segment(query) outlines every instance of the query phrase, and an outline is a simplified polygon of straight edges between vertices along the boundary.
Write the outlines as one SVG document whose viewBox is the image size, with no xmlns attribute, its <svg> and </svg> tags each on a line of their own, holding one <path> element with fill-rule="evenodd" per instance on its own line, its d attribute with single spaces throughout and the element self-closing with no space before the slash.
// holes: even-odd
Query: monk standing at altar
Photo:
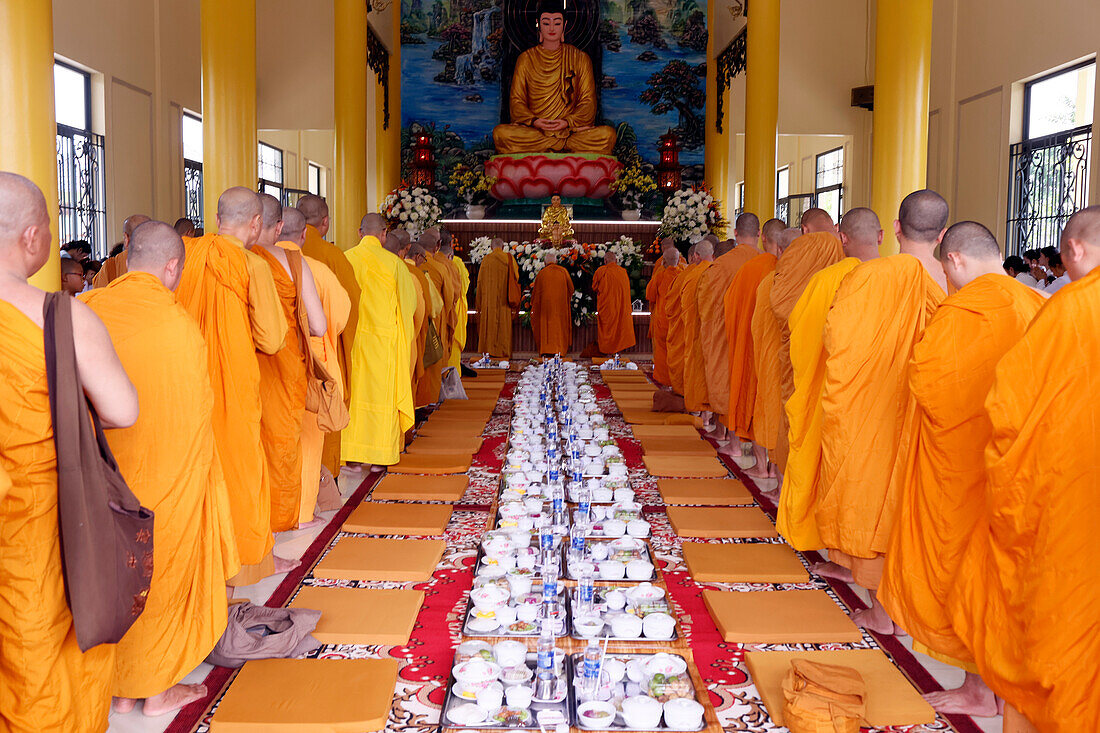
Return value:
<svg viewBox="0 0 1100 733">
<path fill-rule="evenodd" d="M 58 524 L 57 462 L 46 373 L 43 327 L 44 293 L 26 281 L 47 263 L 52 248 L 49 213 L 42 192 L 28 178 L 0 171 L 0 459 L 0 519 L 0 690 L 0 726 L 13 733 L 99 733 L 107 729 L 115 647 L 105 643 L 82 653 L 76 639 L 64 585 Z M 127 428 L 138 419 L 138 395 L 120 363 L 105 326 L 85 304 L 71 300 L 77 370 L 86 394 L 106 428 Z"/>
<path fill-rule="evenodd" d="M 491 252 L 483 258 L 479 266 L 475 293 L 476 309 L 478 313 L 478 351 L 499 359 L 512 359 L 512 333 L 514 309 L 518 307 L 521 299 L 521 293 L 518 276 L 518 266 L 513 256 L 504 250 L 504 241 L 496 237 L 491 243 Z"/>
<path fill-rule="evenodd" d="M 123 221 L 123 250 L 105 260 L 102 267 L 92 280 L 92 288 L 104 287 L 112 281 L 127 272 L 127 248 L 133 231 L 141 224 L 150 220 L 148 216 L 141 214 L 134 214 Z"/>
<path fill-rule="evenodd" d="M 471 282 L 469 272 L 461 258 L 455 255 L 452 244 L 452 236 L 445 230 L 441 230 L 442 239 L 439 249 L 439 253 L 452 267 L 457 277 L 458 284 L 455 311 L 456 324 L 452 342 L 450 356 L 445 366 L 453 366 L 458 370 L 461 366 L 461 356 L 466 344 L 469 312 L 468 301 L 468 293 Z"/>
<path fill-rule="evenodd" d="M 81 296 L 107 327 L 120 360 L 135 384 L 141 407 L 134 426 L 105 433 L 126 482 L 140 502 L 155 514 L 154 570 L 145 610 L 116 647 L 113 691 L 116 712 L 126 713 L 143 698 L 145 716 L 163 715 L 205 697 L 206 686 L 180 683 L 211 651 L 227 625 L 225 581 L 240 570 L 227 489 L 216 454 L 212 417 L 213 396 L 207 365 L 207 347 L 195 321 L 172 295 L 184 267 L 185 248 L 181 237 L 166 223 L 151 221 L 138 226 L 131 235 L 127 252 L 127 272 L 106 286 Z"/>
<path fill-rule="evenodd" d="M 568 271 L 557 263 L 557 253 L 552 251 L 545 255 L 545 265 L 536 276 L 532 286 L 532 304 L 531 323 L 538 353 L 542 355 L 566 354 L 571 350 L 573 325 L 571 304 L 574 287 Z"/>
<path fill-rule="evenodd" d="M 636 342 L 633 326 L 631 298 L 631 286 L 628 272 L 620 265 L 616 254 L 609 251 L 604 258 L 604 264 L 596 270 L 593 276 L 592 286 L 597 295 L 598 349 L 605 355 L 618 353 L 633 347 Z"/>
<path fill-rule="evenodd" d="M 566 27 L 563 2 L 541 2 L 537 18 L 539 45 L 526 50 L 517 59 L 513 73 L 509 109 L 511 124 L 497 125 L 492 132 L 498 153 L 572 152 L 610 154 L 616 142 L 616 130 L 607 126 L 594 126 L 597 109 L 597 87 L 590 58 L 581 50 L 564 42 Z"/>
<path fill-rule="evenodd" d="M 844 278 L 825 321 L 823 340 L 826 352 L 824 385 L 822 391 L 822 432 L 820 482 L 815 516 L 822 543 L 829 551 L 830 564 L 815 569 L 819 574 L 851 580 L 871 592 L 872 608 L 852 614 L 853 621 L 878 633 L 894 633 L 894 625 L 875 597 L 899 503 L 902 477 L 894 470 L 899 453 L 906 451 L 915 429 L 916 409 L 904 377 L 914 348 L 932 314 L 946 295 L 946 276 L 933 254 L 945 231 L 948 215 L 947 201 L 931 190 L 922 190 L 910 194 L 902 201 L 895 227 L 901 254 L 862 263 Z"/>
<path fill-rule="evenodd" d="M 214 391 L 214 428 L 218 452 L 229 493 L 236 540 L 243 567 L 230 585 L 250 585 L 271 574 L 290 569 L 297 564 L 272 556 L 271 505 L 270 483 L 261 435 L 260 376 L 257 353 L 273 354 L 283 347 L 288 330 L 270 267 L 265 260 L 245 248 L 256 243 L 263 225 L 263 207 L 256 193 L 244 187 L 232 187 L 220 195 L 217 213 L 218 231 L 184 243 L 187 251 L 182 277 L 176 292 L 177 299 L 198 322 L 207 344 L 211 384 Z"/>
<path fill-rule="evenodd" d="M 666 386 L 670 384 L 667 349 L 669 322 L 665 307 L 667 295 L 675 277 L 687 266 L 682 262 L 680 254 L 671 238 L 666 238 L 662 243 L 662 258 L 655 265 L 653 274 L 647 286 L 646 295 L 650 308 L 650 325 L 649 334 L 652 338 L 654 366 L 653 377 L 657 382 Z"/>
</svg>

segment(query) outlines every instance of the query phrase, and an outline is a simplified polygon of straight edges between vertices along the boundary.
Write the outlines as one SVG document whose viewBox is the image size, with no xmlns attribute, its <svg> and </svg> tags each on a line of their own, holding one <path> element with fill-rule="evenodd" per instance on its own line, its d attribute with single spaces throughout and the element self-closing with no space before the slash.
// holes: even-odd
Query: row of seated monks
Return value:
<svg viewBox="0 0 1100 733">
<path fill-rule="evenodd" d="M 935 192 L 922 189 L 905 197 L 893 226 L 901 253 L 880 257 L 883 230 L 874 211 L 859 207 L 846 212 L 837 227 L 820 208 L 807 211 L 798 230 L 745 213 L 736 220 L 735 242 L 704 241 L 694 247 L 685 266 L 670 243 L 650 282 L 656 379 L 684 397 L 687 409 L 701 413 L 724 451 L 748 464 L 741 442 L 751 442 L 755 461 L 747 475 L 778 487 L 778 529 L 798 551 L 828 551 L 828 561 L 814 566 L 816 574 L 859 585 L 870 592 L 871 607 L 854 613 L 853 620 L 877 634 L 909 633 L 916 648 L 967 671 L 962 687 L 926 696 L 940 712 L 994 716 L 1005 701 L 1005 730 L 1079 731 L 1099 729 L 1100 589 L 1087 538 L 1100 522 L 1100 422 L 1096 417 L 1100 384 L 1100 207 L 1085 208 L 1070 217 L 1060 236 L 1060 260 L 1071 282 L 1048 297 L 1005 273 L 995 235 L 972 220 L 948 226 L 948 204 Z"/>
<path fill-rule="evenodd" d="M 58 530 L 57 453 L 53 438 L 42 329 L 45 293 L 27 282 L 49 259 L 51 235 L 46 203 L 37 185 L 20 175 L 0 173 L 0 474 L 0 731 L 78 733 L 107 730 L 108 710 L 130 711 L 141 699 L 145 715 L 162 715 L 206 696 L 204 686 L 179 684 L 207 656 L 227 626 L 227 593 L 295 565 L 273 555 L 273 533 L 313 525 L 315 512 L 340 506 L 334 479 L 343 463 L 369 469 L 397 462 L 416 407 L 438 401 L 443 367 L 457 364 L 465 338 L 465 271 L 435 230 L 413 245 L 403 232 L 387 232 L 379 214 L 364 216 L 359 244 L 345 252 L 323 239 L 328 227 L 328 208 L 318 196 L 303 197 L 294 209 L 245 188 L 230 188 L 218 199 L 217 232 L 185 239 L 169 224 L 130 216 L 123 262 L 113 264 L 114 278 L 72 300 L 78 374 L 90 403 L 99 414 L 121 473 L 140 502 L 155 513 L 153 575 L 144 611 L 120 642 L 80 651 L 66 600 Z M 322 433 L 315 413 L 305 409 L 310 361 L 314 357 L 335 380 L 349 408 L 350 424 L 341 432 Z M 441 347 L 430 365 L 424 355 L 429 322 L 434 325 Z"/>
</svg>

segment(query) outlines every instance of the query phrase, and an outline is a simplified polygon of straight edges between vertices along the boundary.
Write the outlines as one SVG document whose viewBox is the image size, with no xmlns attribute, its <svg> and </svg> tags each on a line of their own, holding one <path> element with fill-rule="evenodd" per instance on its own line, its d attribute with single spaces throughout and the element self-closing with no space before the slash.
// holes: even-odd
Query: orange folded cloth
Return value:
<svg viewBox="0 0 1100 733">
<path fill-rule="evenodd" d="M 699 478 L 718 478 L 730 475 L 725 466 L 718 462 L 716 454 L 712 451 L 713 458 L 701 456 L 683 455 L 644 455 L 643 460 L 647 470 L 653 477 Z"/>
<path fill-rule="evenodd" d="M 388 472 L 398 474 L 443 475 L 450 474 L 462 474 L 469 470 L 472 460 L 472 455 L 468 454 L 450 453 L 452 454 L 418 455 L 402 454 L 398 463 L 388 467 Z"/>
<path fill-rule="evenodd" d="M 698 436 L 694 437 L 643 438 L 639 440 L 644 454 L 651 456 L 717 456 L 716 451 L 712 445 Z"/>
<path fill-rule="evenodd" d="M 387 475 L 375 486 L 369 498 L 374 501 L 394 500 L 399 501 L 438 501 L 457 502 L 462 498 L 469 484 L 469 478 L 464 475 L 453 475 L 430 477 L 407 475 Z"/>
<path fill-rule="evenodd" d="M 815 662 L 804 659 L 794 659 L 782 684 L 784 699 L 784 723 L 792 733 L 859 733 L 860 725 L 866 711 L 866 685 L 858 671 L 852 668 Z"/>
<path fill-rule="evenodd" d="M 389 715 L 394 695 L 399 663 L 396 659 L 266 659 L 251 661 L 243 667 L 221 700 L 211 720 L 211 733 L 255 733 L 259 731 L 307 733 L 332 733 L 336 731 L 376 731 L 383 728 Z"/>
<path fill-rule="evenodd" d="M 683 538 L 770 538 L 778 536 L 775 526 L 765 514 L 756 507 L 697 507 L 669 506 L 666 510 L 669 521 L 677 535 Z"/>
<path fill-rule="evenodd" d="M 364 502 L 353 511 L 343 525 L 342 531 L 365 534 L 429 536 L 441 535 L 451 518 L 452 510 L 451 506 L 432 504 L 384 503 Z"/>
<path fill-rule="evenodd" d="M 796 553 L 788 545 L 767 543 L 724 544 L 684 542 L 682 548 L 684 561 L 693 579 L 699 583 L 713 582 L 732 583 L 740 582 L 753 583 L 803 583 L 809 581 L 808 573 Z"/>
<path fill-rule="evenodd" d="M 745 644 L 778 644 L 797 643 L 818 644 L 838 642 L 854 643 L 863 640 L 859 629 L 824 590 L 805 590 L 743 592 L 703 590 L 703 600 L 724 641 Z"/>
<path fill-rule="evenodd" d="M 739 480 L 731 478 L 707 479 L 691 479 L 663 478 L 657 480 L 657 487 L 666 505 L 736 506 L 741 505 L 751 505 L 755 503 L 752 495 Z"/>
<path fill-rule="evenodd" d="M 323 644 L 394 645 L 400 646 L 408 643 L 424 598 L 424 592 L 419 590 L 385 589 L 334 588 L 311 586 L 303 586 L 290 607 L 321 610 L 321 617 L 312 635 Z"/>
<path fill-rule="evenodd" d="M 446 543 L 442 540 L 427 540 L 344 537 L 331 547 L 314 568 L 313 575 L 318 578 L 337 580 L 415 582 L 425 582 L 432 577 L 446 549 Z"/>
</svg>

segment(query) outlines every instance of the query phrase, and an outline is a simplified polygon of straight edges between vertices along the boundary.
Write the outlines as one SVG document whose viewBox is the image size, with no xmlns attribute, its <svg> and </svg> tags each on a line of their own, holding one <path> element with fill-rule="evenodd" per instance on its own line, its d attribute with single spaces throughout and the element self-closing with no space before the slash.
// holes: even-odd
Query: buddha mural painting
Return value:
<svg viewBox="0 0 1100 733">
<path fill-rule="evenodd" d="M 608 126 L 594 126 L 597 103 L 597 90 L 591 60 L 585 52 L 565 42 L 566 20 L 560 3 L 548 2 L 540 6 L 538 17 L 539 44 L 523 52 L 516 61 L 511 88 L 509 107 L 511 123 L 498 125 L 492 130 L 497 153 L 514 153 L 563 152 L 610 154 L 616 142 L 616 131 Z"/>
</svg>

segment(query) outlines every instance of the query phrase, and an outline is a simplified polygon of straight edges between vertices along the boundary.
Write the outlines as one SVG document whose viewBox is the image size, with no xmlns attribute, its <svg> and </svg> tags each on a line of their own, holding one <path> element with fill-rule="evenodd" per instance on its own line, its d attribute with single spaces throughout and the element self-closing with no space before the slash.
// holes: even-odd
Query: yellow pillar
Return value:
<svg viewBox="0 0 1100 733">
<path fill-rule="evenodd" d="M 780 0 L 753 0 L 747 26 L 745 125 L 745 199 L 744 210 L 758 215 L 763 223 L 774 216 L 776 190 L 776 140 L 778 123 L 779 60 L 780 38 Z"/>
<path fill-rule="evenodd" d="M 53 235 L 48 262 L 29 280 L 34 285 L 49 292 L 60 289 L 58 202 L 57 193 L 56 125 L 54 104 L 52 0 L 7 0 L 0 4 L 0 91 L 0 170 L 21 174 L 33 181 L 45 196 Z"/>
<path fill-rule="evenodd" d="M 368 33 L 367 5 L 363 0 L 335 0 L 334 58 L 335 180 L 332 216 L 332 241 L 345 250 L 359 243 L 358 228 L 361 218 L 367 211 L 366 137 L 367 133 Z"/>
<path fill-rule="evenodd" d="M 872 149 L 872 206 L 883 222 L 885 235 L 881 250 L 882 254 L 893 254 L 899 250 L 891 223 L 896 219 L 901 200 L 905 195 L 926 186 L 929 91 L 932 21 L 932 0 L 877 0 L 875 90 Z"/>
<path fill-rule="evenodd" d="M 216 215 L 218 198 L 230 186 L 243 186 L 255 190 L 258 182 L 258 143 L 256 117 L 256 0 L 201 0 L 201 37 L 203 132 L 203 173 L 205 228 L 208 233 L 217 231 Z"/>
<path fill-rule="evenodd" d="M 727 105 L 723 105 L 723 128 L 720 134 L 716 128 L 718 98 L 717 90 L 717 57 L 721 50 L 718 46 L 716 37 L 718 4 L 710 1 L 707 5 L 708 38 L 706 70 L 705 148 L 705 178 L 713 195 L 721 202 L 721 212 L 728 220 L 730 212 L 728 197 L 729 189 L 729 127 L 725 118 Z"/>
</svg>

